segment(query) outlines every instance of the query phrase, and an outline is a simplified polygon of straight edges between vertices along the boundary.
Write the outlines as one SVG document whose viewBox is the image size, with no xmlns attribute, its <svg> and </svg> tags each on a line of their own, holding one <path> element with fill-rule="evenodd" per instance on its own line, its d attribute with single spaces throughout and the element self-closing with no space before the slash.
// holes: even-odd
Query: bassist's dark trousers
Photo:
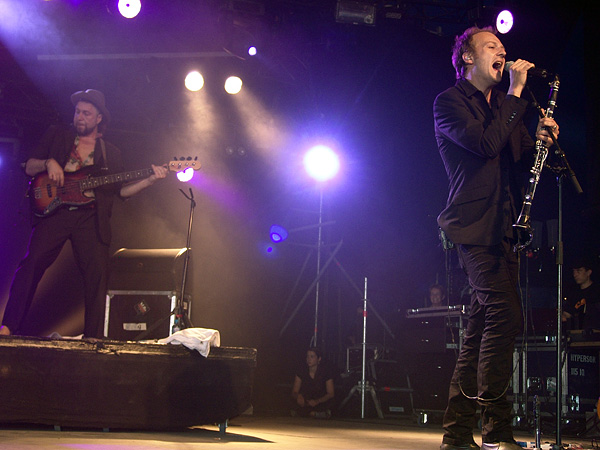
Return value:
<svg viewBox="0 0 600 450">
<path fill-rule="evenodd" d="M 38 221 L 32 231 L 27 253 L 19 265 L 14 277 L 4 315 L 3 323 L 15 334 L 24 334 L 24 320 L 28 313 L 38 285 L 45 271 L 56 259 L 67 240 L 71 242 L 76 263 L 83 277 L 85 301 L 85 315 L 84 336 L 102 338 L 105 298 L 106 293 L 109 256 L 109 246 L 101 241 L 98 236 L 96 209 L 94 205 L 75 209 L 66 207 L 59 208 L 55 213 Z"/>
</svg>

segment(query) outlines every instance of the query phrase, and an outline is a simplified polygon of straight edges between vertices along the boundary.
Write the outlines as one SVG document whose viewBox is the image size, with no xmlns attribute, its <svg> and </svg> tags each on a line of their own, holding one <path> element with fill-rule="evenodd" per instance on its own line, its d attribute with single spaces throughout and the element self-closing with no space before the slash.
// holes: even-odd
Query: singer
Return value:
<svg viewBox="0 0 600 450">
<path fill-rule="evenodd" d="M 509 68 L 510 84 L 506 94 L 496 89 L 505 68 L 506 51 L 493 29 L 472 27 L 456 38 L 452 58 L 457 80 L 455 85 L 436 96 L 433 109 L 436 141 L 449 179 L 449 195 L 445 209 L 439 215 L 438 224 L 457 248 L 459 260 L 473 290 L 468 323 L 462 347 L 450 385 L 448 405 L 444 417 L 444 435 L 440 450 L 477 450 L 481 448 L 474 442 L 473 429 L 477 424 L 476 409 L 481 406 L 482 450 L 521 450 L 513 438 L 511 423 L 511 403 L 505 398 L 512 370 L 512 355 L 515 338 L 522 330 L 522 309 L 517 285 L 518 257 L 512 250 L 515 240 L 512 225 L 517 218 L 517 205 L 521 205 L 521 190 L 518 175 L 530 169 L 535 145 L 522 120 L 528 103 L 521 96 L 532 63 L 519 59 Z M 536 137 L 551 145 L 547 126 L 558 136 L 558 126 L 553 119 L 543 118 L 538 121 Z"/>
</svg>

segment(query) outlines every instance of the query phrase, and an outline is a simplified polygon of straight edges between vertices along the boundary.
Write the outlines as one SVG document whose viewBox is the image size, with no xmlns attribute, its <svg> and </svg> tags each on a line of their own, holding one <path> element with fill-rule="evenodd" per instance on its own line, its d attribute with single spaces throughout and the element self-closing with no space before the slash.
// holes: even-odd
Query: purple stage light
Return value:
<svg viewBox="0 0 600 450">
<path fill-rule="evenodd" d="M 500 34 L 504 34 L 508 33 L 512 28 L 514 19 L 512 13 L 508 10 L 502 10 L 498 15 L 496 21 L 496 28 Z"/>
<path fill-rule="evenodd" d="M 254 46 L 252 46 L 248 48 L 248 54 L 251 56 L 255 56 L 257 53 L 257 48 Z"/>
<path fill-rule="evenodd" d="M 133 18 L 137 16 L 141 10 L 141 0 L 118 0 L 118 9 L 122 16 L 129 19 Z"/>
<path fill-rule="evenodd" d="M 311 148 L 305 155 L 303 160 L 305 169 L 311 177 L 318 181 L 326 181 L 331 179 L 336 176 L 340 168 L 340 162 L 336 153 L 329 147 L 322 145 L 318 145 Z"/>
</svg>

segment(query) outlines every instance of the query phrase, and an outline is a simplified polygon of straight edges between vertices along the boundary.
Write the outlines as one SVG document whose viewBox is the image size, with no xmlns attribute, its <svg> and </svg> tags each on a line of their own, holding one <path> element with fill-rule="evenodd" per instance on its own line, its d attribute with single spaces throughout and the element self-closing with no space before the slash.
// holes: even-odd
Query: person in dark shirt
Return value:
<svg viewBox="0 0 600 450">
<path fill-rule="evenodd" d="M 314 347 L 307 350 L 306 359 L 306 364 L 301 367 L 297 372 L 295 376 L 291 395 L 295 402 L 295 409 L 292 410 L 293 414 L 306 417 L 327 418 L 331 417 L 331 410 L 333 405 L 334 393 L 334 382 L 332 372 L 328 364 L 322 363 L 322 358 L 320 350 Z"/>
<path fill-rule="evenodd" d="M 567 324 L 567 328 L 571 329 L 588 330 L 600 330 L 600 285 L 593 282 L 592 278 L 593 270 L 590 263 L 580 261 L 573 266 L 573 277 L 578 287 L 573 290 L 568 294 L 562 315 L 563 319 Z"/>
</svg>

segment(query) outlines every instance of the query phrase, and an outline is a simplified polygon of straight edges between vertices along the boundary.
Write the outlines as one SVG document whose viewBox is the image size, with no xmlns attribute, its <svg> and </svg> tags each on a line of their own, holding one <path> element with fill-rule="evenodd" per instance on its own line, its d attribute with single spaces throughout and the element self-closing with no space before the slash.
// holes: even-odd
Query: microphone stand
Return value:
<svg viewBox="0 0 600 450">
<path fill-rule="evenodd" d="M 194 327 L 183 305 L 185 293 L 191 248 L 191 239 L 193 219 L 193 215 L 196 204 L 192 189 L 189 187 L 189 196 L 181 189 L 178 190 L 190 201 L 190 208 L 186 244 L 186 250 L 183 267 L 180 294 L 177 299 L 175 309 L 174 308 L 175 319 L 173 327 L 173 332 L 192 327 Z"/>
<path fill-rule="evenodd" d="M 174 316 L 173 323 L 171 330 L 171 334 L 184 329 L 194 327 L 184 307 L 184 298 L 187 281 L 187 275 L 189 264 L 189 260 L 191 248 L 191 238 L 193 219 L 193 214 L 196 204 L 191 187 L 189 190 L 189 196 L 181 189 L 178 190 L 190 201 L 190 208 L 186 244 L 186 249 L 183 266 L 182 275 L 181 289 L 179 294 L 176 298 L 175 307 L 167 316 L 157 321 L 150 327 L 134 338 L 134 340 L 143 340 L 172 316 Z"/>
<path fill-rule="evenodd" d="M 562 376 L 563 362 L 562 355 L 563 351 L 562 330 L 562 309 L 563 287 L 564 257 L 563 228 L 563 207 L 562 203 L 563 195 L 563 176 L 567 174 L 578 194 L 584 193 L 573 170 L 570 165 L 551 128 L 546 127 L 546 130 L 549 134 L 556 148 L 555 153 L 560 158 L 560 164 L 551 168 L 547 163 L 544 165 L 556 174 L 558 186 L 558 234 L 556 248 L 557 280 L 557 336 L 556 340 L 557 344 L 556 364 L 557 362 L 556 385 L 556 446 L 560 448 L 562 439 L 561 432 L 563 401 L 562 384 Z M 537 110 L 541 118 L 546 117 L 530 88 L 526 85 L 526 89 L 532 100 L 532 104 Z M 554 76 L 558 79 L 558 75 Z"/>
</svg>

